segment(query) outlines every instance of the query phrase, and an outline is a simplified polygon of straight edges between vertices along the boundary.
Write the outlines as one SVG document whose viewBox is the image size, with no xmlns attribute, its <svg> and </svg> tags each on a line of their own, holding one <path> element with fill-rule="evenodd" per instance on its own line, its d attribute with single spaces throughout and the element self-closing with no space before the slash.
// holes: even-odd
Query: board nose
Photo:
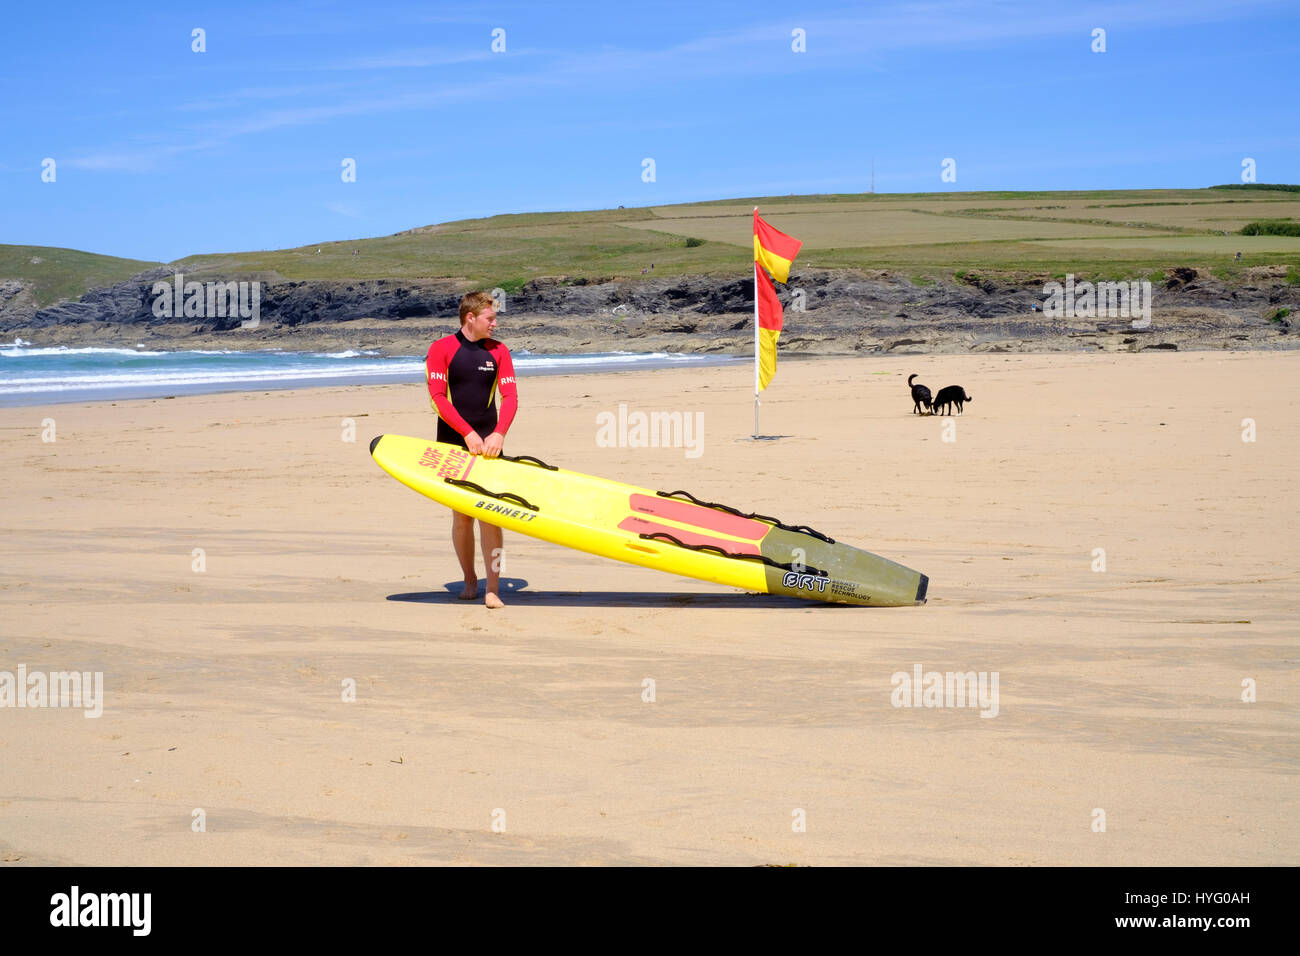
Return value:
<svg viewBox="0 0 1300 956">
<path fill-rule="evenodd" d="M 384 436 L 380 435 L 373 438 L 370 444 L 369 449 L 372 456 L 374 455 L 375 449 Z"/>
</svg>

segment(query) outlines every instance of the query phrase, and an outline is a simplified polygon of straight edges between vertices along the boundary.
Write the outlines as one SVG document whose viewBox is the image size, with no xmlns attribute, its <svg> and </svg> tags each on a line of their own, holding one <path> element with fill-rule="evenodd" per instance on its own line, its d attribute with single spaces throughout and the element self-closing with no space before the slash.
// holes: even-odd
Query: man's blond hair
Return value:
<svg viewBox="0 0 1300 956">
<path fill-rule="evenodd" d="M 495 305 L 495 300 L 491 294 L 483 291 L 477 291 L 464 294 L 459 307 L 460 320 L 463 326 L 467 316 L 472 313 L 476 315 L 486 308 Z"/>
</svg>

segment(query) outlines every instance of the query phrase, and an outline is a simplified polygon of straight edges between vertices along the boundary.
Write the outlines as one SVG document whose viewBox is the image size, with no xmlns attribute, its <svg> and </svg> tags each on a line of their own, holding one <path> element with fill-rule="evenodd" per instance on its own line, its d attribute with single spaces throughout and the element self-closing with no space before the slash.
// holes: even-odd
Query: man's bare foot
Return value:
<svg viewBox="0 0 1300 956">
<path fill-rule="evenodd" d="M 476 599 L 477 595 L 477 579 L 465 581 L 464 589 L 460 595 L 458 595 L 458 599 L 464 601 L 471 601 Z"/>
<path fill-rule="evenodd" d="M 502 608 L 505 606 L 504 603 L 495 592 L 487 591 L 485 597 L 485 606 L 490 609 Z"/>
</svg>

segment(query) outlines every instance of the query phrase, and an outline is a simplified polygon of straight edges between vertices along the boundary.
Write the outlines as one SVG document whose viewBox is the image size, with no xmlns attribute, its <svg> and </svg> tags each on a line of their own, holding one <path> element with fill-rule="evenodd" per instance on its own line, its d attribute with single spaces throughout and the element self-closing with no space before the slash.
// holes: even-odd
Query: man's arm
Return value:
<svg viewBox="0 0 1300 956">
<path fill-rule="evenodd" d="M 469 436 L 473 429 L 454 408 L 447 394 L 447 376 L 450 360 L 454 355 L 457 344 L 453 338 L 450 347 L 442 340 L 436 341 L 431 345 L 426 358 L 427 385 L 433 402 L 440 417 L 463 437 Z"/>
<path fill-rule="evenodd" d="M 498 343 L 495 357 L 498 370 L 498 389 L 501 399 L 496 432 L 504 437 L 518 409 L 516 375 L 508 348 L 503 343 Z"/>
<path fill-rule="evenodd" d="M 498 421 L 495 431 L 486 437 L 483 443 L 483 454 L 491 459 L 501 454 L 505 435 L 518 409 L 516 378 L 511 357 L 507 347 L 502 343 L 496 342 L 490 350 L 497 367 L 496 389 L 501 395 L 501 404 L 498 414 Z"/>
</svg>

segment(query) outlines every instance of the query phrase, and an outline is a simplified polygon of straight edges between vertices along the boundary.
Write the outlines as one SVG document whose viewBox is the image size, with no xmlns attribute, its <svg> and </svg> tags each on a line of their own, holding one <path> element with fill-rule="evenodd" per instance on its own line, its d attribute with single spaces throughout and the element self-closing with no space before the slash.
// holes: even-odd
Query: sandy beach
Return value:
<svg viewBox="0 0 1300 956">
<path fill-rule="evenodd" d="M 0 550 L 0 670 L 103 672 L 102 717 L 74 708 L 0 708 L 0 860 L 9 865 L 446 864 L 871 864 L 1296 865 L 1300 675 L 1296 649 L 1300 545 L 1295 476 L 1300 472 L 1300 356 L 1292 352 L 888 355 L 783 362 L 762 407 L 763 442 L 750 441 L 752 374 L 747 367 L 525 378 L 506 451 L 653 488 L 676 489 L 807 524 L 929 574 L 929 604 L 913 608 L 840 608 L 758 596 L 616 563 L 508 533 L 503 611 L 455 601 L 449 512 L 393 481 L 368 458 L 369 439 L 383 433 L 433 436 L 436 424 L 422 386 L 372 386 L 0 409 L 6 504 Z M 623 403 L 633 410 L 702 413 L 702 450 L 598 446 L 596 416 Z M 896 706 L 894 674 L 926 671 L 997 674 L 998 708 Z M 960 418 L 914 417 L 905 379 L 913 371 L 934 389 L 958 382 L 974 397 Z"/>
</svg>

